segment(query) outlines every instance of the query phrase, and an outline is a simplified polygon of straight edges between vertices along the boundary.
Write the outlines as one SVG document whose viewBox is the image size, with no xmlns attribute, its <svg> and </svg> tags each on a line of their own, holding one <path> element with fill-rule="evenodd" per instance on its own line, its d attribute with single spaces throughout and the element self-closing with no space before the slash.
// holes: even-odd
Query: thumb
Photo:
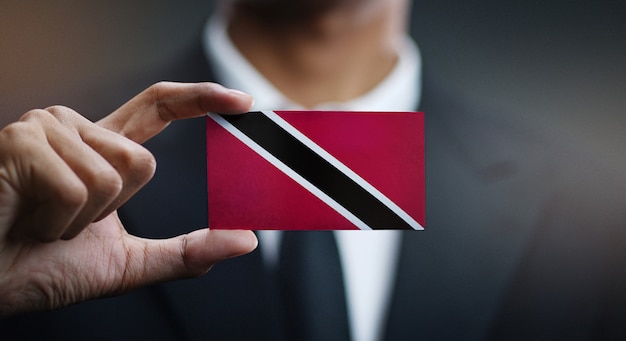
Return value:
<svg viewBox="0 0 626 341">
<path fill-rule="evenodd" d="M 234 230 L 217 230 L 203 229 L 173 238 L 161 240 L 139 239 L 142 245 L 138 245 L 129 253 L 130 257 L 125 279 L 132 281 L 122 286 L 128 289 L 165 281 L 199 276 L 205 273 L 216 263 L 223 260 L 249 253 L 255 249 L 258 243 L 256 237 L 252 231 Z"/>
</svg>

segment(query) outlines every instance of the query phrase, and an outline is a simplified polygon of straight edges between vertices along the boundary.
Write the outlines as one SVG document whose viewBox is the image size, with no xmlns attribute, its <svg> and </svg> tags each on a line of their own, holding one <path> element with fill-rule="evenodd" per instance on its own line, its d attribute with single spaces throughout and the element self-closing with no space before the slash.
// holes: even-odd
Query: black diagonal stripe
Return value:
<svg viewBox="0 0 626 341">
<path fill-rule="evenodd" d="M 289 167 L 337 202 L 373 229 L 413 229 L 411 226 L 385 205 L 346 175 L 309 148 L 263 114 L 257 112 L 243 115 L 227 115 L 221 116 L 226 120 Z"/>
</svg>

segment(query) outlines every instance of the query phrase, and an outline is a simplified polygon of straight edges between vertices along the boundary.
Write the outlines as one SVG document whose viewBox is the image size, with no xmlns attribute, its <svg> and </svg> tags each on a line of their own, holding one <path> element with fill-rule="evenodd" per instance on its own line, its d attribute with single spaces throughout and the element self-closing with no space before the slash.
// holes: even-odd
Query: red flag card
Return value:
<svg viewBox="0 0 626 341">
<path fill-rule="evenodd" d="M 214 229 L 341 230 L 403 229 L 422 230 L 425 219 L 424 115 L 418 112 L 349 112 L 319 111 L 265 111 L 236 115 L 207 114 L 207 166 L 209 226 Z"/>
</svg>

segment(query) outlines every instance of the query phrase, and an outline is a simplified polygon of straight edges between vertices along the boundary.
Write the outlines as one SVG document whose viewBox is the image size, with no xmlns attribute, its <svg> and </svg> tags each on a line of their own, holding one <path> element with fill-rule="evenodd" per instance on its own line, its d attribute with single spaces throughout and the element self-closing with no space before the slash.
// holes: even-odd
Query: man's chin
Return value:
<svg viewBox="0 0 626 341">
<path fill-rule="evenodd" d="M 307 22 L 336 9 L 354 6 L 363 3 L 371 2 L 371 0 L 238 0 L 237 5 L 240 9 L 245 11 L 250 14 L 260 15 L 267 19 L 284 21 L 289 20 L 296 22 Z"/>
</svg>

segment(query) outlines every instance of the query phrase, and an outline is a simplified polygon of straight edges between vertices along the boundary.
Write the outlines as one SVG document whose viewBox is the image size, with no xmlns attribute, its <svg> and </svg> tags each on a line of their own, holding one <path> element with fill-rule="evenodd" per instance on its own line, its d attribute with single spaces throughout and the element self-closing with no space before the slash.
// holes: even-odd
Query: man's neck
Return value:
<svg viewBox="0 0 626 341">
<path fill-rule="evenodd" d="M 336 8 L 308 20 L 305 25 L 300 21 L 269 21 L 252 13 L 235 9 L 232 13 L 228 32 L 234 44 L 256 69 L 289 99 L 305 107 L 313 107 L 321 103 L 350 100 L 363 94 L 377 85 L 390 72 L 397 60 L 397 55 L 394 45 L 403 34 L 406 9 L 403 1 L 389 1 L 363 9 Z"/>
</svg>

